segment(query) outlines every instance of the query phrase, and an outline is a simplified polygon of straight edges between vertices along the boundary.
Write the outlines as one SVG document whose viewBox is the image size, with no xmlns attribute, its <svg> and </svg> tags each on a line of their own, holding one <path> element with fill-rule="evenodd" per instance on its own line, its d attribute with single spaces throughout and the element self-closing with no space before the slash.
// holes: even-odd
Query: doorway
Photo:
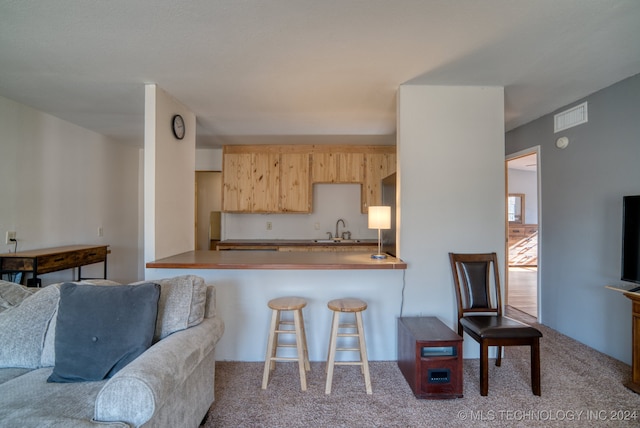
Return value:
<svg viewBox="0 0 640 428">
<path fill-rule="evenodd" d="M 539 147 L 512 154 L 506 158 L 507 180 L 507 212 L 508 234 L 506 254 L 507 259 L 506 304 L 533 317 L 538 318 L 539 310 L 539 238 L 539 169 Z"/>
<path fill-rule="evenodd" d="M 222 182 L 222 173 L 214 171 L 196 171 L 195 182 L 196 200 L 195 215 L 195 246 L 196 250 L 206 250 L 215 249 L 215 243 L 220 240 L 220 221 Z"/>
</svg>

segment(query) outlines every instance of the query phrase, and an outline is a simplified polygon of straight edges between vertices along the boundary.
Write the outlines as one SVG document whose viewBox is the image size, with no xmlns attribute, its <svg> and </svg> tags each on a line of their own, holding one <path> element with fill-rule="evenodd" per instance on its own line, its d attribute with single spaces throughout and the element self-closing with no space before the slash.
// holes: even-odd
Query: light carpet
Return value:
<svg viewBox="0 0 640 428">
<path fill-rule="evenodd" d="M 366 394 L 360 368 L 356 366 L 336 366 L 331 395 L 324 394 L 325 378 L 324 363 L 312 361 L 307 392 L 301 392 L 296 363 L 278 363 L 266 390 L 261 389 L 263 363 L 249 362 L 216 362 L 216 398 L 204 423 L 203 427 L 461 427 L 529 427 L 640 426 L 640 396 L 622 386 L 631 376 L 630 366 L 596 351 L 549 328 L 535 324 L 543 333 L 541 341 L 541 398 L 531 393 L 529 352 L 527 347 L 507 347 L 501 367 L 496 367 L 491 359 L 489 367 L 489 395 L 483 398 L 479 392 L 479 359 L 464 359 L 464 398 L 441 400 L 416 399 L 395 361 L 370 362 L 373 395 Z"/>
</svg>

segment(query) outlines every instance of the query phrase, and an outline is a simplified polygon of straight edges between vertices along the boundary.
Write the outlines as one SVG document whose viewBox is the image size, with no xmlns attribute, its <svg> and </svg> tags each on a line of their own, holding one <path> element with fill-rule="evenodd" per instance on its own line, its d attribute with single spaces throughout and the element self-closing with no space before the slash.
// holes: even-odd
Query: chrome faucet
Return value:
<svg viewBox="0 0 640 428">
<path fill-rule="evenodd" d="M 336 223 L 336 228 L 334 238 L 338 238 L 340 237 L 339 232 L 339 223 L 342 222 L 344 228 L 346 225 L 343 219 L 338 219 Z"/>
</svg>

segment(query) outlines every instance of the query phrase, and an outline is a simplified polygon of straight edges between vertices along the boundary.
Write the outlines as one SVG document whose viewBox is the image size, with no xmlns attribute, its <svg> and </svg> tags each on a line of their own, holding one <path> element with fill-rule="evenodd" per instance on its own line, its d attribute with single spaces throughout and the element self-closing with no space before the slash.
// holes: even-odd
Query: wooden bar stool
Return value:
<svg viewBox="0 0 640 428">
<path fill-rule="evenodd" d="M 272 310 L 272 318 L 269 333 L 265 361 L 262 385 L 262 390 L 267 388 L 270 372 L 275 369 L 275 365 L 276 361 L 298 361 L 300 377 L 301 389 L 305 392 L 307 388 L 306 377 L 306 371 L 310 370 L 310 366 L 302 310 L 307 304 L 305 299 L 298 297 L 281 297 L 269 301 L 268 305 Z M 297 348 L 297 357 L 277 357 L 277 348 L 292 347 Z M 295 344 L 279 343 L 279 334 L 291 334 L 295 335 Z M 281 316 L 283 311 L 293 311 L 293 321 L 282 320 Z M 283 326 L 293 326 L 292 328 L 282 329 Z"/>
<path fill-rule="evenodd" d="M 326 368 L 327 373 L 325 393 L 330 395 L 331 391 L 334 365 L 359 365 L 364 376 L 366 390 L 367 394 L 372 394 L 372 390 L 367 355 L 362 317 L 362 313 L 367 307 L 367 303 L 362 300 L 353 298 L 331 300 L 328 304 L 328 308 L 334 312 L 333 316 L 330 340 Z M 357 361 L 335 361 L 336 351 L 351 351 L 359 352 L 360 359 Z M 337 342 L 338 337 L 357 337 L 358 341 L 358 347 L 354 348 L 337 348 Z M 355 317 L 355 323 L 340 323 L 340 317 L 342 313 L 353 313 Z M 345 329 L 352 332 L 344 332 Z"/>
</svg>

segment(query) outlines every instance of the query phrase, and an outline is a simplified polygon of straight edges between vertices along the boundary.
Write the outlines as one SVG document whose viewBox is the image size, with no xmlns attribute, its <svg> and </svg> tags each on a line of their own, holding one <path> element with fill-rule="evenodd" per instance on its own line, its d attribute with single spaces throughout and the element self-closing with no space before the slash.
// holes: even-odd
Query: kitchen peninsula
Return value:
<svg viewBox="0 0 640 428">
<path fill-rule="evenodd" d="M 394 257 L 389 257 L 385 259 L 372 259 L 368 252 L 352 252 L 346 253 L 328 252 L 306 252 L 284 253 L 276 251 L 192 251 L 147 263 L 147 268 L 171 269 L 267 269 L 297 270 L 386 269 L 406 269 L 406 263 Z"/>
<path fill-rule="evenodd" d="M 216 350 L 216 359 L 221 360 L 244 361 L 263 361 L 271 312 L 266 305 L 270 299 L 287 295 L 304 297 L 308 303 L 304 313 L 310 359 L 314 361 L 325 361 L 328 346 L 332 312 L 326 306 L 329 300 L 345 297 L 356 297 L 367 301 L 368 307 L 364 315 L 367 346 L 370 360 L 395 360 L 397 347 L 395 323 L 401 309 L 405 262 L 392 256 L 382 260 L 371 259 L 369 252 L 304 252 L 250 251 L 192 251 L 146 263 L 146 280 L 151 280 L 190 274 L 201 276 L 209 283 L 216 286 L 218 309 L 225 323 L 225 333 Z"/>
</svg>

